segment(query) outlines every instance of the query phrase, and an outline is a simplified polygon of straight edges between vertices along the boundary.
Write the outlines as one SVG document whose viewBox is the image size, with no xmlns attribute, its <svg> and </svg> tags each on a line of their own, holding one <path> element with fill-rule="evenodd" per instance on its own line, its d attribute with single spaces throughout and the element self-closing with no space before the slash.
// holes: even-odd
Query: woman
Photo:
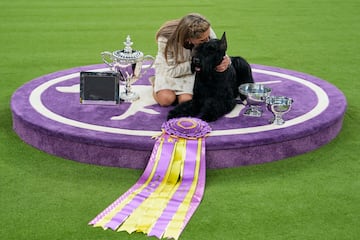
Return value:
<svg viewBox="0 0 360 240">
<path fill-rule="evenodd" d="M 212 30 L 208 21 L 201 15 L 193 13 L 187 15 L 180 19 L 168 21 L 159 29 L 156 35 L 156 39 L 158 44 L 158 52 L 154 63 L 155 71 L 155 78 L 153 84 L 154 88 L 153 97 L 161 106 L 167 106 L 171 105 L 177 101 L 179 103 L 187 101 L 191 99 L 195 76 L 191 69 L 191 52 L 192 48 L 204 42 L 206 42 L 211 38 L 216 38 L 215 34 Z M 215 69 L 220 72 L 227 70 L 230 63 L 230 59 L 227 55 L 220 65 Z"/>
</svg>

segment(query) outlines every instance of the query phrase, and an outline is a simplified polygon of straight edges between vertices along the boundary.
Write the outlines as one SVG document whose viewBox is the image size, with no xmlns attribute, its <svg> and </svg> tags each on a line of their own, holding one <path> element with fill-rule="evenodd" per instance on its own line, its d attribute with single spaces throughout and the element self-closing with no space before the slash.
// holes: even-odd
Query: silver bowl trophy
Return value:
<svg viewBox="0 0 360 240">
<path fill-rule="evenodd" d="M 285 122 L 282 117 L 284 113 L 290 111 L 293 101 L 293 99 L 289 97 L 281 96 L 269 96 L 271 97 L 267 97 L 266 101 L 267 109 L 271 112 L 273 113 L 274 117 L 270 121 L 270 123 L 272 123 L 276 125 L 281 125 L 285 123 Z"/>
<path fill-rule="evenodd" d="M 257 117 L 261 117 L 262 115 L 263 110 L 261 108 L 261 104 L 262 106 L 265 102 L 266 98 L 270 95 L 271 91 L 271 89 L 262 84 L 252 83 L 246 83 L 239 86 L 239 92 L 247 97 L 247 102 L 248 108 L 245 110 L 244 115 L 248 116 Z"/>
<path fill-rule="evenodd" d="M 125 84 L 125 88 L 120 94 L 120 100 L 127 102 L 132 102 L 140 98 L 139 94 L 131 90 L 131 85 L 135 82 L 152 67 L 155 58 L 149 55 L 144 56 L 144 55 L 141 51 L 133 50 L 132 47 L 133 43 L 129 35 L 128 35 L 124 44 L 125 46 L 123 50 L 117 50 L 113 52 L 105 51 L 101 53 L 102 58 L 105 64 L 109 66 L 111 71 L 115 71 L 120 72 L 121 76 L 120 80 Z M 152 60 L 150 64 L 145 68 L 143 68 L 143 62 L 147 60 Z"/>
</svg>

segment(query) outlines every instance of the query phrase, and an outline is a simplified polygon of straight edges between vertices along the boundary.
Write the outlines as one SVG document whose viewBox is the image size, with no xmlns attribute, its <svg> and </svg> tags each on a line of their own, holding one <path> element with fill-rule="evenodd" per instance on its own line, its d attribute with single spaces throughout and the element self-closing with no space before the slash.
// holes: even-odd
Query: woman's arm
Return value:
<svg viewBox="0 0 360 240">
<path fill-rule="evenodd" d="M 165 49 L 166 45 L 166 39 L 159 38 L 158 41 L 158 50 L 157 63 L 158 65 L 167 76 L 172 77 L 180 77 L 185 75 L 192 74 L 191 69 L 191 62 L 189 58 L 189 60 L 182 63 L 176 64 L 175 61 L 174 57 L 168 55 L 168 59 L 166 61 L 164 54 Z M 190 57 L 190 53 L 184 52 L 185 55 L 189 55 Z M 184 51 L 188 51 L 190 50 L 186 50 Z"/>
</svg>

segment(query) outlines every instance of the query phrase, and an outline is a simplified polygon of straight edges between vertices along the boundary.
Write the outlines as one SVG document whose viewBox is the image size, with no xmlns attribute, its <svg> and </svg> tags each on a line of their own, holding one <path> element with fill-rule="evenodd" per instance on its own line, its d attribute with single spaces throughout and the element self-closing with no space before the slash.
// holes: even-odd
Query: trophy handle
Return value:
<svg viewBox="0 0 360 240">
<path fill-rule="evenodd" d="M 153 66 L 155 58 L 154 57 L 150 55 L 147 55 L 143 57 L 143 61 L 152 60 L 150 65 L 145 68 L 143 68 L 143 70 L 142 74 L 146 74 L 147 71 Z"/>
<path fill-rule="evenodd" d="M 103 51 L 105 52 L 101 52 L 102 59 L 105 64 L 106 64 L 111 68 L 115 67 L 114 66 L 113 60 L 112 56 L 113 56 L 111 52 L 107 51 Z M 112 61 L 110 61 L 106 60 L 108 59 Z"/>
</svg>

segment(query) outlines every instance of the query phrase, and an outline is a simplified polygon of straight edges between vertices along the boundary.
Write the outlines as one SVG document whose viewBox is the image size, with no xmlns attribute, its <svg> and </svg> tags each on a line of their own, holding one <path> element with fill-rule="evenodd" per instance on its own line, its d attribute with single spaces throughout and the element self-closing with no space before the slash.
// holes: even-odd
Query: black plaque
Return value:
<svg viewBox="0 0 360 240">
<path fill-rule="evenodd" d="M 85 104 L 93 104 L 114 105 L 120 103 L 119 96 L 119 89 L 120 73 L 116 72 L 80 72 L 80 103 Z"/>
</svg>

